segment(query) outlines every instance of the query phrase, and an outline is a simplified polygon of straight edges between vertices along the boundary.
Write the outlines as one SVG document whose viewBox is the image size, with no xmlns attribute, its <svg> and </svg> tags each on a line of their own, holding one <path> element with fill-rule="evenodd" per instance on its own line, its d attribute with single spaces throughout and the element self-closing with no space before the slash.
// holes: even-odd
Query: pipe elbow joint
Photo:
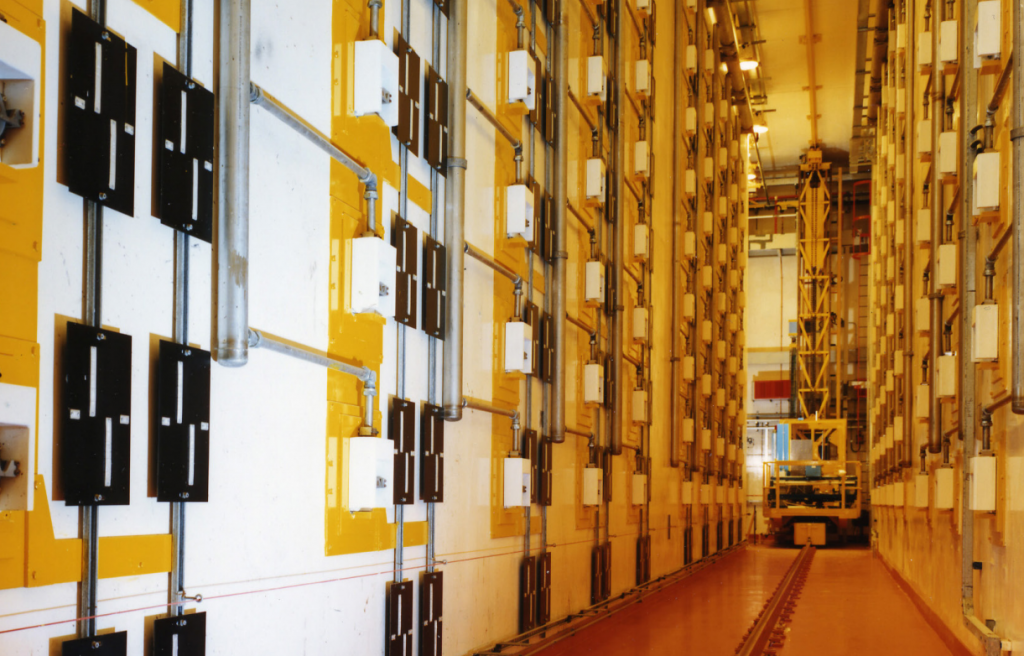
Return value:
<svg viewBox="0 0 1024 656">
<path fill-rule="evenodd" d="M 364 198 L 369 199 L 377 199 L 378 197 L 377 190 L 378 192 L 378 179 L 375 173 L 371 170 L 367 168 L 367 173 L 364 177 L 360 178 L 360 182 L 364 184 L 365 187 Z"/>
<path fill-rule="evenodd" d="M 258 105 L 261 104 L 264 97 L 264 93 L 261 87 L 260 87 L 255 83 L 250 81 L 250 103 Z"/>
</svg>

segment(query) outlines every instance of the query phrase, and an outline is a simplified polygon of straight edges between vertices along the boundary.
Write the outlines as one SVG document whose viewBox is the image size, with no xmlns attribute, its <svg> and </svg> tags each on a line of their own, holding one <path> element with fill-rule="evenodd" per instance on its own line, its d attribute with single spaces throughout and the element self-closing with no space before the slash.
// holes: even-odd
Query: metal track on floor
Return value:
<svg viewBox="0 0 1024 656">
<path fill-rule="evenodd" d="M 770 599 L 766 603 L 735 653 L 739 656 L 774 656 L 783 645 L 790 618 L 806 580 L 811 563 L 816 550 L 813 546 L 807 545 L 802 548 Z"/>
</svg>

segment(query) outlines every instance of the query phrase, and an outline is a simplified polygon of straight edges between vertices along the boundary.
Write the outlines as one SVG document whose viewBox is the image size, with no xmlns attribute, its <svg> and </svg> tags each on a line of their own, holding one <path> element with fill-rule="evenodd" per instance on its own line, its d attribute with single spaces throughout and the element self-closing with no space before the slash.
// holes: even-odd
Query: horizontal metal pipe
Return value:
<svg viewBox="0 0 1024 656">
<path fill-rule="evenodd" d="M 987 115 L 991 116 L 997 112 L 1008 88 L 1013 68 L 1013 62 L 1014 54 L 1012 51 L 1008 56 L 1003 69 L 993 93 L 992 99 L 987 106 L 986 111 Z"/>
<path fill-rule="evenodd" d="M 587 438 L 592 440 L 594 436 L 592 432 L 588 432 L 566 426 L 565 428 L 565 432 L 574 435 Z"/>
<path fill-rule="evenodd" d="M 592 223 L 570 203 L 567 203 L 567 207 L 571 213 L 581 224 L 587 231 L 592 233 L 594 230 L 594 224 Z"/>
<path fill-rule="evenodd" d="M 374 388 L 376 384 L 376 372 L 368 367 L 360 367 L 349 364 L 308 347 L 293 344 L 279 339 L 261 331 L 250 328 L 248 332 L 249 336 L 249 348 L 262 348 L 311 363 L 320 365 L 355 377 Z"/>
<path fill-rule="evenodd" d="M 488 121 L 512 146 L 517 151 L 521 151 L 522 147 L 522 142 L 518 139 L 502 124 L 498 118 L 475 94 L 472 90 L 467 88 L 466 94 L 466 98 L 472 106 L 476 108 Z"/>
<path fill-rule="evenodd" d="M 464 252 L 474 259 L 484 264 L 496 272 L 512 281 L 515 285 L 520 286 L 523 280 L 521 276 L 482 251 L 478 248 L 465 241 Z"/>
<path fill-rule="evenodd" d="M 569 89 L 568 97 L 576 107 L 581 115 L 592 131 L 597 129 L 596 124 L 574 93 Z"/>
<path fill-rule="evenodd" d="M 567 320 L 585 332 L 591 335 L 595 334 L 595 329 L 581 320 L 575 317 L 568 313 L 565 314 Z"/>
<path fill-rule="evenodd" d="M 501 408 L 491 403 L 469 397 L 463 397 L 462 407 L 489 413 L 516 419 L 519 415 L 518 410 Z"/>
</svg>

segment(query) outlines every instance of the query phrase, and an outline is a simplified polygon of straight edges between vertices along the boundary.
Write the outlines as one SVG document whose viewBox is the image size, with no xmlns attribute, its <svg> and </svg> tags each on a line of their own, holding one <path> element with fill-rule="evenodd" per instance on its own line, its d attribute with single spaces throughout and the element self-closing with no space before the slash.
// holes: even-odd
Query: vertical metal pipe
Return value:
<svg viewBox="0 0 1024 656">
<path fill-rule="evenodd" d="M 444 418 L 449 421 L 459 421 L 462 417 L 464 266 L 465 239 L 464 235 L 465 207 L 466 77 L 467 65 L 466 48 L 467 40 L 468 0 L 453 0 L 449 10 L 448 35 L 448 75 L 450 104 L 449 115 L 450 119 L 448 173 L 446 180 L 445 244 L 447 253 L 448 281 L 446 299 L 446 320 L 442 391 Z"/>
<path fill-rule="evenodd" d="M 370 12 L 370 30 L 369 35 L 371 39 L 375 39 L 379 38 L 379 13 L 382 6 L 382 0 L 369 0 L 368 5 Z"/>
<path fill-rule="evenodd" d="M 930 191 L 931 209 L 930 219 L 933 242 L 931 253 L 931 283 L 929 351 L 931 383 L 929 405 L 928 451 L 934 455 L 942 451 L 942 405 L 937 395 L 937 362 L 941 354 L 942 306 L 942 300 L 935 282 L 938 278 L 936 266 L 939 247 L 942 243 L 943 227 L 943 190 L 938 168 L 939 148 L 943 124 L 943 101 L 945 82 L 941 64 L 938 60 L 942 2 L 934 0 L 932 27 L 933 77 L 931 106 L 933 162 L 931 169 Z"/>
<path fill-rule="evenodd" d="M 677 3 L 674 8 L 674 26 L 675 30 L 673 80 L 675 107 L 673 114 L 673 177 L 672 208 L 673 230 L 672 234 L 671 331 L 671 376 L 669 385 L 670 403 L 670 465 L 677 468 L 680 464 L 679 451 L 679 404 L 679 363 L 682 356 L 681 349 L 679 296 L 682 289 L 680 246 L 682 227 L 682 197 L 680 187 L 683 174 L 683 133 L 681 115 L 685 112 L 686 100 L 683 80 L 687 27 L 684 7 Z"/>
<path fill-rule="evenodd" d="M 219 141 L 218 183 L 217 278 L 217 337 L 214 354 L 220 365 L 235 367 L 245 365 L 248 357 L 248 255 L 249 207 L 250 24 L 250 0 L 220 0 L 220 46 L 218 112 Z"/>
<path fill-rule="evenodd" d="M 428 354 L 428 402 L 432 405 L 438 405 L 437 381 L 437 361 L 439 342 L 434 336 L 428 336 L 429 347 Z M 434 572 L 436 537 L 436 509 L 434 503 L 427 502 L 427 511 L 426 572 Z M 430 188 L 432 204 L 430 222 L 430 235 L 436 241 L 439 237 L 439 213 L 441 206 L 439 198 L 439 173 L 431 168 Z M 440 53 L 441 29 L 441 13 L 438 5 L 432 5 L 432 53 L 431 64 L 436 70 L 441 71 Z"/>
<path fill-rule="evenodd" d="M 625 139 L 626 129 L 624 124 L 625 88 L 625 59 L 626 53 L 623 41 L 625 25 L 623 16 L 627 9 L 623 0 L 615 0 L 617 5 L 614 30 L 615 38 L 615 77 L 614 84 L 615 104 L 613 120 L 615 125 L 614 144 L 614 173 L 612 183 L 615 222 L 612 241 L 613 271 L 612 345 L 612 383 L 614 391 L 610 451 L 611 455 L 622 455 L 622 425 L 624 414 L 623 336 L 624 310 L 623 302 L 624 290 L 625 194 L 623 179 L 625 171 Z"/>
<path fill-rule="evenodd" d="M 1013 0 L 1013 100 L 1011 109 L 1013 173 L 1012 224 L 1013 261 L 1011 269 L 1012 281 L 1012 402 L 1011 406 L 1013 414 L 1024 414 L 1024 323 L 1021 318 L 1024 313 L 1024 218 L 1024 78 L 1024 54 L 1021 49 L 1024 42 L 1024 0 Z"/>
<path fill-rule="evenodd" d="M 555 88 L 553 108 L 556 118 L 553 160 L 553 205 L 554 253 L 552 274 L 551 307 L 553 326 L 553 381 L 551 392 L 549 438 L 552 442 L 561 443 L 565 441 L 566 332 L 567 252 L 567 236 L 568 130 L 568 113 L 569 109 L 568 86 L 569 34 L 568 15 L 564 3 L 558 3 L 558 14 L 555 18 L 554 76 Z"/>
</svg>

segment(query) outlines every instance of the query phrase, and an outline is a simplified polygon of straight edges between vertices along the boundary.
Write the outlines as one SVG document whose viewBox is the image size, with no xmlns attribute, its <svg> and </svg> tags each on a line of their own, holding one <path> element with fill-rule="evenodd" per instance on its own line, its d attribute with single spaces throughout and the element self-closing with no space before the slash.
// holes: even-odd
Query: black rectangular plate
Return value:
<svg viewBox="0 0 1024 656">
<path fill-rule="evenodd" d="M 67 119 L 64 148 L 68 187 L 71 192 L 130 216 L 134 216 L 136 98 L 136 49 L 77 10 L 73 10 L 67 56 Z M 111 151 L 114 158 L 113 188 L 111 186 Z M 97 68 L 97 47 L 101 59 Z M 97 87 L 99 91 L 99 104 L 97 108 Z M 100 73 L 97 85 L 97 69 Z"/>
<path fill-rule="evenodd" d="M 521 563 L 520 578 L 520 631 L 525 632 L 534 628 L 536 623 L 537 580 L 536 557 L 525 557 Z"/>
<path fill-rule="evenodd" d="M 157 497 L 159 501 L 204 502 L 208 500 L 209 476 L 209 440 L 211 352 L 161 339 L 159 349 L 159 359 L 156 421 L 157 479 Z M 189 479 L 190 451 L 192 474 L 191 484 Z M 181 393 L 179 418 L 179 385 Z"/>
<path fill-rule="evenodd" d="M 132 337 L 68 321 L 64 360 L 65 388 L 61 467 L 66 505 L 127 505 L 129 501 L 130 460 L 131 365 Z M 107 434 L 106 423 L 110 419 L 110 450 L 109 485 L 107 485 Z M 91 402 L 90 379 L 94 375 L 95 397 Z M 92 347 L 96 348 L 95 366 L 92 357 Z"/>
<path fill-rule="evenodd" d="M 530 495 L 530 499 L 531 503 L 537 503 L 538 497 L 539 452 L 538 451 L 538 435 L 536 430 L 528 429 L 523 431 L 523 457 L 530 461 L 530 476 L 531 480 Z"/>
<path fill-rule="evenodd" d="M 175 617 L 168 617 L 155 620 L 153 628 L 154 643 L 153 656 L 171 656 L 175 653 L 179 656 L 205 656 L 206 650 L 206 618 L 205 613 L 193 613 Z M 174 635 L 177 635 L 177 653 L 173 649 Z"/>
<path fill-rule="evenodd" d="M 448 144 L 448 85 L 432 67 L 427 66 L 427 85 L 425 99 L 427 114 L 427 121 L 425 139 L 426 158 L 429 165 L 443 175 L 447 174 Z"/>
<path fill-rule="evenodd" d="M 61 656 L 127 656 L 127 631 L 113 633 L 94 636 L 94 637 L 71 640 L 63 642 L 61 646 Z"/>
<path fill-rule="evenodd" d="M 214 172 L 214 94 L 195 82 L 164 61 L 162 86 L 160 92 L 158 155 L 160 220 L 164 225 L 186 233 L 208 243 L 212 243 L 212 221 Z M 184 146 L 182 146 L 182 118 L 185 122 Z"/>
<path fill-rule="evenodd" d="M 439 503 L 444 501 L 444 426 L 443 411 L 440 406 L 426 404 L 421 415 L 421 450 L 422 454 L 421 499 L 427 502 Z"/>
<path fill-rule="evenodd" d="M 420 587 L 420 656 L 442 656 L 443 580 L 443 571 L 425 572 L 422 576 Z"/>
<path fill-rule="evenodd" d="M 550 622 L 551 600 L 551 552 L 545 552 L 537 555 L 537 625 L 542 626 Z"/>
<path fill-rule="evenodd" d="M 395 317 L 396 321 L 413 328 L 417 326 L 418 276 L 418 261 L 419 231 L 411 224 L 395 213 L 392 234 L 392 245 L 396 248 L 397 254 L 396 287 L 396 304 Z"/>
<path fill-rule="evenodd" d="M 538 498 L 537 502 L 545 506 L 552 506 L 552 498 L 553 480 L 552 476 L 553 464 L 553 451 L 551 441 L 545 438 L 541 438 L 538 444 L 538 451 L 539 461 L 537 487 L 538 493 Z"/>
<path fill-rule="evenodd" d="M 447 274 L 446 248 L 429 236 L 425 236 L 423 273 L 424 277 L 424 296 L 423 300 L 424 312 L 423 330 L 429 335 L 440 340 L 444 340 L 445 322 L 446 288 Z"/>
<path fill-rule="evenodd" d="M 389 426 L 389 438 L 394 442 L 393 503 L 397 505 L 406 505 L 415 503 L 415 405 L 407 401 L 396 398 L 393 401 Z"/>
<path fill-rule="evenodd" d="M 542 313 L 540 321 L 540 334 L 539 338 L 540 358 L 539 364 L 540 372 L 540 376 L 543 382 L 551 384 L 553 380 L 554 350 L 554 344 L 553 333 L 554 323 L 551 315 L 547 313 Z"/>
<path fill-rule="evenodd" d="M 418 55 L 396 30 L 395 37 L 395 53 L 399 59 L 399 123 L 392 129 L 399 141 L 408 147 L 410 153 L 418 157 L 419 153 L 421 70 L 421 61 Z"/>
<path fill-rule="evenodd" d="M 447 18 L 449 9 L 448 8 L 450 0 L 434 0 L 434 4 L 439 7 L 443 14 Z"/>
<path fill-rule="evenodd" d="M 534 364 L 534 372 L 539 374 L 539 368 L 541 360 L 540 341 L 539 337 L 541 332 L 540 311 L 538 306 L 534 303 L 527 301 L 524 308 L 524 321 L 531 327 L 534 338 L 531 342 L 532 347 L 531 360 Z"/>
<path fill-rule="evenodd" d="M 385 652 L 386 656 L 412 656 L 413 647 L 412 624 L 412 583 L 409 581 L 388 583 L 387 599 Z"/>
<path fill-rule="evenodd" d="M 544 116 L 544 122 L 545 126 L 543 131 L 545 140 L 549 145 L 554 146 L 557 134 L 557 114 L 555 110 L 554 97 L 556 90 L 554 75 L 549 75 L 545 77 L 544 97 L 545 109 Z M 554 0 L 549 0 L 552 5 Z"/>
</svg>

